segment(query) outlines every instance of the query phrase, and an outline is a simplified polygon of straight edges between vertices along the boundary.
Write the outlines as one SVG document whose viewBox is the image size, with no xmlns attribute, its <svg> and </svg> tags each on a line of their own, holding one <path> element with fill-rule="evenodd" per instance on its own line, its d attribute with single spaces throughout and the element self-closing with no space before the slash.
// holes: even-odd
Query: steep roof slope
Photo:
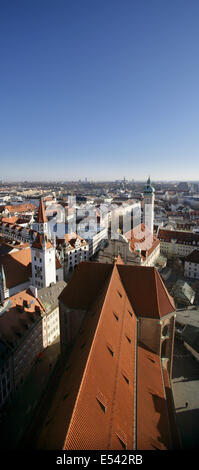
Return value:
<svg viewBox="0 0 199 470">
<path fill-rule="evenodd" d="M 5 273 L 6 281 L 6 288 L 10 288 L 20 284 L 28 281 L 31 275 L 31 251 L 30 247 L 25 247 L 25 248 L 0 256 L 0 266 L 3 265 Z"/>
<path fill-rule="evenodd" d="M 86 313 L 81 328 L 57 391 L 37 442 L 36 447 L 40 449 L 89 450 L 109 450 L 169 448 L 170 442 L 167 408 L 160 358 L 137 343 L 137 315 L 148 314 L 153 318 L 157 318 L 174 310 L 172 303 L 157 272 L 154 268 L 124 266 L 120 260 L 115 265 L 81 262 L 71 280 L 60 296 L 61 301 L 72 309 L 85 309 Z"/>
<path fill-rule="evenodd" d="M 137 316 L 155 318 L 160 318 L 174 311 L 175 307 L 173 300 L 169 295 L 165 286 L 156 268 L 152 267 L 132 266 L 124 265 L 118 266 L 118 269 L 121 279 Z"/>
<path fill-rule="evenodd" d="M 60 295 L 59 299 L 69 307 L 75 308 L 86 309 L 92 304 L 98 295 L 100 290 L 104 285 L 108 277 L 111 274 L 113 267 L 112 265 L 108 265 L 89 262 L 81 262 L 77 267 L 72 278 L 66 287 Z"/>
</svg>

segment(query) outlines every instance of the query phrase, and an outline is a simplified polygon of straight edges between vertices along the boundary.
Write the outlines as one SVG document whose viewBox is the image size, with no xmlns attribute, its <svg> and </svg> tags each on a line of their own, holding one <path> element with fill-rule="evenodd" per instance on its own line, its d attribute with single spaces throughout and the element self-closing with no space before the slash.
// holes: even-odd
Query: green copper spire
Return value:
<svg viewBox="0 0 199 470">
<path fill-rule="evenodd" d="M 151 184 L 150 175 L 147 180 L 147 181 L 146 185 L 144 189 L 144 193 L 154 193 L 155 191 Z"/>
</svg>

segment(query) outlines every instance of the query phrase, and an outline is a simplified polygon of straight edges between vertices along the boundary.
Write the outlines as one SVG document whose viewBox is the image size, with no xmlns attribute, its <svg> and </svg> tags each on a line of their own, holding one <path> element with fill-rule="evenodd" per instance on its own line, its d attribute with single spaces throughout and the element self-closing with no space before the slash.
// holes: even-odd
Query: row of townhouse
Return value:
<svg viewBox="0 0 199 470">
<path fill-rule="evenodd" d="M 160 247 L 161 253 L 165 254 L 168 258 L 173 257 L 180 257 L 184 258 L 188 256 L 194 249 L 199 250 L 199 234 L 197 233 L 185 231 L 167 230 L 160 228 L 157 235 L 160 242 Z"/>
<path fill-rule="evenodd" d="M 37 291 L 37 288 L 32 287 L 16 294 L 2 302 L 0 306 L 0 409 L 9 399 L 13 397 L 15 392 L 24 382 L 36 360 L 37 360 L 44 349 L 49 346 L 59 337 L 60 333 L 59 311 L 58 298 L 66 284 L 63 280 L 54 285 Z"/>
</svg>

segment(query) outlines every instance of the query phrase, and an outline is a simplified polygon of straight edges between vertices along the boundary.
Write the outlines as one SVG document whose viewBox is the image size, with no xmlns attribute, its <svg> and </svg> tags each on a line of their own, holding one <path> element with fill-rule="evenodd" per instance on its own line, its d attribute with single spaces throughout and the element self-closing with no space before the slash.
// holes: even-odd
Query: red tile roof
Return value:
<svg viewBox="0 0 199 470">
<path fill-rule="evenodd" d="M 46 248 L 52 248 L 53 246 L 51 242 L 47 238 L 44 234 L 38 233 L 37 234 L 37 235 L 35 239 L 32 244 L 32 247 L 35 248 L 39 249 L 43 249 L 43 244 L 45 240 L 46 243 Z"/>
<path fill-rule="evenodd" d="M 135 313 L 139 316 L 155 318 L 159 318 L 174 311 L 175 307 L 173 300 L 169 295 L 165 286 L 156 268 L 152 267 L 124 265 L 118 263 L 117 266 L 121 281 L 134 308 Z M 71 280 L 60 295 L 60 300 L 69 307 L 87 309 L 92 303 L 108 278 L 111 274 L 113 269 L 112 265 L 108 264 L 88 262 L 82 262 L 77 267 L 74 275 Z M 145 295 L 142 294 L 144 289 Z"/>
<path fill-rule="evenodd" d="M 150 310 L 150 315 L 154 317 L 153 311 L 166 314 L 168 310 L 157 304 L 168 303 L 158 275 L 153 268 L 126 266 L 119 262 L 112 265 L 92 263 L 80 263 L 71 280 L 60 296 L 60 300 L 69 308 L 87 310 L 78 336 L 56 394 L 36 444 L 37 448 L 43 449 L 86 450 L 114 450 L 134 449 L 136 444 L 136 433 L 138 438 L 138 448 L 170 448 L 167 408 L 165 398 L 160 357 L 139 346 L 138 357 L 138 421 L 136 426 L 136 402 L 135 397 L 137 329 L 137 320 L 136 315 L 142 313 L 140 309 L 144 304 L 139 300 L 141 296 L 145 298 L 145 306 Z M 135 303 L 131 302 L 139 281 L 142 285 Z M 139 280 L 132 291 L 132 286 L 136 278 L 136 271 L 139 271 Z M 147 282 L 151 283 L 150 288 L 143 294 Z M 173 311 L 169 298 L 168 302 L 170 312 Z M 159 294 L 154 294 L 152 290 L 160 290 Z M 144 278 L 140 276 L 141 271 Z"/>
<path fill-rule="evenodd" d="M 1 222 L 11 224 L 16 224 L 16 223 L 18 220 L 18 216 L 13 216 L 11 217 L 3 217 L 1 220 Z"/>
<path fill-rule="evenodd" d="M 48 222 L 47 218 L 45 214 L 44 203 L 43 205 L 43 200 L 44 199 L 40 198 L 40 202 L 38 210 L 37 222 L 40 223 L 44 223 Z"/>
<path fill-rule="evenodd" d="M 45 312 L 45 309 L 39 300 L 35 298 L 31 292 L 27 288 L 27 290 L 22 291 L 5 300 L 4 305 L 8 304 L 8 308 L 0 317 L 0 326 L 1 336 L 3 340 L 7 342 L 12 343 L 13 346 L 16 345 L 19 340 L 19 335 L 24 337 L 27 333 L 27 326 L 32 326 L 33 322 L 31 321 L 34 319 L 38 319 L 39 312 Z"/>
<path fill-rule="evenodd" d="M 0 268 L 2 264 L 3 265 L 5 273 L 6 280 L 6 284 L 7 288 L 10 288 L 28 281 L 32 274 L 31 269 L 31 251 L 30 247 L 26 247 L 19 250 L 0 256 Z"/>
<path fill-rule="evenodd" d="M 144 261 L 151 253 L 152 253 L 159 244 L 160 243 L 156 235 L 151 233 L 150 231 L 144 223 L 142 223 L 131 230 L 124 235 L 125 237 L 129 242 L 131 250 L 135 253 L 139 248 L 141 251 L 141 255 Z"/>
<path fill-rule="evenodd" d="M 10 205 L 6 205 L 5 208 L 6 209 L 11 213 L 23 213 L 31 211 L 29 212 L 34 212 L 36 210 L 36 206 L 30 203 L 22 203 L 24 204 Z"/>
<path fill-rule="evenodd" d="M 199 234 L 191 232 L 185 231 L 180 231 L 168 230 L 160 229 L 158 233 L 158 236 L 159 240 L 167 242 L 172 242 L 170 241 L 174 240 L 179 244 L 197 244 L 199 247 Z"/>
<path fill-rule="evenodd" d="M 138 385 L 137 396 L 138 402 L 137 407 L 138 411 L 137 424 L 138 431 L 137 440 L 137 448 L 140 450 L 165 450 L 170 448 L 170 440 L 169 425 L 167 413 L 167 406 L 162 373 L 161 360 L 159 356 L 139 346 L 138 349 Z"/>
</svg>

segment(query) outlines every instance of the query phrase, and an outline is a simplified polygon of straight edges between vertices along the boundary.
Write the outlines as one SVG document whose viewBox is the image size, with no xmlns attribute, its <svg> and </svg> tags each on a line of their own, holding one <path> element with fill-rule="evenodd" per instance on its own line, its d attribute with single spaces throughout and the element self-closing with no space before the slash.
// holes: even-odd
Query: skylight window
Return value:
<svg viewBox="0 0 199 470">
<path fill-rule="evenodd" d="M 118 316 L 114 311 L 113 314 L 117 321 L 119 321 L 119 317 Z"/>
<path fill-rule="evenodd" d="M 126 335 L 126 337 L 129 343 L 131 344 L 132 342 L 131 338 L 128 338 L 130 337 Z"/>
<path fill-rule="evenodd" d="M 101 392 L 98 392 L 98 393 L 96 397 L 97 403 L 98 403 L 100 407 L 103 411 L 105 414 L 107 411 L 107 406 L 108 404 L 106 399 Z"/>
<path fill-rule="evenodd" d="M 125 438 L 118 433 L 116 434 L 119 441 L 123 449 L 126 450 L 127 448 L 127 442 Z"/>
<path fill-rule="evenodd" d="M 128 378 L 126 373 L 122 372 L 122 375 L 127 384 L 129 385 L 129 378 Z"/>
<path fill-rule="evenodd" d="M 66 393 L 63 398 L 63 401 L 68 398 L 69 394 L 70 393 Z"/>
<path fill-rule="evenodd" d="M 114 356 L 114 352 L 112 346 L 111 347 L 108 343 L 107 345 L 107 348 L 111 355 Z"/>
</svg>

